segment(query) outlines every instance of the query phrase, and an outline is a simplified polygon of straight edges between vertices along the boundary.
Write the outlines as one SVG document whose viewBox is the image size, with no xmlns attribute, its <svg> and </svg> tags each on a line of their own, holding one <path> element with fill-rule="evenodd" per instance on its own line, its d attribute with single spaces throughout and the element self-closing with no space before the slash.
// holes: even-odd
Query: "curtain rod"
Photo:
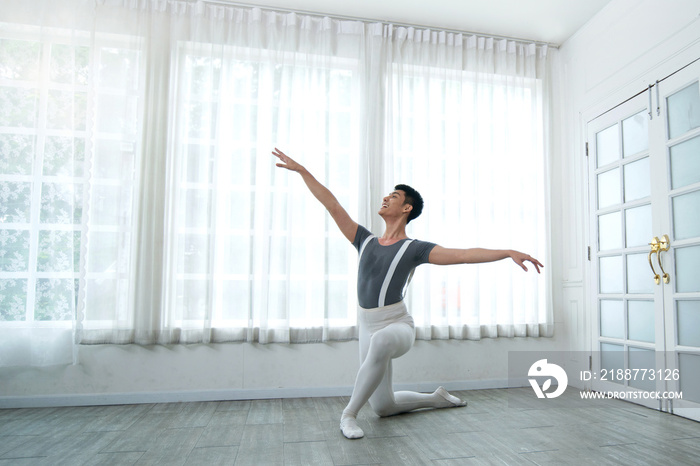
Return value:
<svg viewBox="0 0 700 466">
<path fill-rule="evenodd" d="M 301 14 L 318 17 L 327 17 L 333 19 L 342 20 L 359 21 L 365 23 L 377 22 L 390 24 L 394 26 L 415 28 L 420 29 L 426 29 L 449 33 L 471 35 L 479 37 L 501 40 L 507 40 L 527 44 L 533 44 L 558 49 L 558 45 L 546 42 L 538 41 L 499 35 L 494 35 L 462 30 L 450 29 L 408 23 L 404 23 L 374 18 L 359 17 L 334 14 L 328 14 L 319 12 L 261 5 L 244 3 L 226 0 L 203 0 L 203 3 L 224 5 L 248 8 L 257 8 L 270 11 Z M 200 0 L 188 0 L 193 3 Z"/>
</svg>

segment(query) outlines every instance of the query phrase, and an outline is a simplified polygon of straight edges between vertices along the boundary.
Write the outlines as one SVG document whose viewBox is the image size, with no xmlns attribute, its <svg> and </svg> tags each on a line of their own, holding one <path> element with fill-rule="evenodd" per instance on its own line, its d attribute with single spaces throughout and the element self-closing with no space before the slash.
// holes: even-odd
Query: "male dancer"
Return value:
<svg viewBox="0 0 700 466">
<path fill-rule="evenodd" d="M 407 223 L 419 216 L 423 207 L 423 201 L 419 193 L 407 185 L 397 185 L 393 191 L 383 199 L 379 213 L 387 225 L 384 233 L 379 239 L 353 220 L 330 191 L 319 182 L 301 165 L 276 148 L 272 153 L 281 160 L 277 166 L 299 173 L 310 191 L 326 208 L 344 235 L 359 251 L 358 282 L 358 312 L 360 359 L 361 363 L 350 400 L 341 417 L 340 428 L 344 436 L 350 439 L 362 438 L 364 433 L 357 423 L 356 415 L 367 401 L 378 416 L 389 416 L 422 408 L 441 408 L 467 406 L 465 402 L 451 395 L 441 386 L 432 394 L 404 391 L 394 392 L 392 388 L 392 373 L 391 360 L 405 354 L 411 347 L 415 339 L 414 323 L 403 301 L 404 289 L 416 266 L 425 263 L 442 265 L 499 261 L 509 257 L 527 272 L 525 261 L 531 262 L 539 273 L 540 262 L 528 255 L 514 250 L 462 249 L 447 249 L 432 243 L 409 239 L 405 231 Z"/>
</svg>

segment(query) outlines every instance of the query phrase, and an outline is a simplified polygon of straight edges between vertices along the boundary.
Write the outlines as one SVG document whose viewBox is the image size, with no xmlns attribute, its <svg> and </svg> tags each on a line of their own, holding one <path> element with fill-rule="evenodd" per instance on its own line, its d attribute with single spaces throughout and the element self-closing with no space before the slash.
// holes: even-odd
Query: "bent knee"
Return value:
<svg viewBox="0 0 700 466">
<path fill-rule="evenodd" d="M 394 406 L 385 405 L 383 404 L 378 406 L 370 403 L 373 411 L 380 417 L 387 417 L 396 414 L 396 410 Z"/>
</svg>

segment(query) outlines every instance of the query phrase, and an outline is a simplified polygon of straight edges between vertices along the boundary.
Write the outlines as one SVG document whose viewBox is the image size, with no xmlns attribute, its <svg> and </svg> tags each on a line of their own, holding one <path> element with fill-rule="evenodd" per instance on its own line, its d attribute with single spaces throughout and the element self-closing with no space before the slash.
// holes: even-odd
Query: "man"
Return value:
<svg viewBox="0 0 700 466">
<path fill-rule="evenodd" d="M 425 263 L 441 265 L 490 262 L 510 258 L 527 272 L 525 261 L 531 262 L 539 273 L 540 262 L 528 255 L 514 250 L 462 249 L 447 249 L 432 243 L 408 239 L 406 225 L 421 214 L 424 202 L 417 191 L 406 185 L 397 185 L 391 193 L 383 199 L 379 213 L 386 225 L 384 233 L 379 239 L 352 219 L 330 191 L 319 182 L 301 165 L 276 148 L 272 154 L 281 160 L 277 166 L 300 174 L 310 191 L 325 207 L 343 234 L 359 251 L 358 279 L 358 314 L 360 357 L 361 364 L 351 398 L 341 417 L 340 428 L 344 436 L 350 439 L 362 438 L 365 434 L 356 422 L 357 413 L 367 401 L 379 416 L 388 416 L 423 408 L 440 408 L 466 406 L 465 402 L 451 395 L 441 386 L 432 394 L 403 391 L 393 392 L 391 360 L 405 354 L 411 347 L 415 338 L 414 324 L 403 301 L 403 293 L 416 266 Z"/>
</svg>

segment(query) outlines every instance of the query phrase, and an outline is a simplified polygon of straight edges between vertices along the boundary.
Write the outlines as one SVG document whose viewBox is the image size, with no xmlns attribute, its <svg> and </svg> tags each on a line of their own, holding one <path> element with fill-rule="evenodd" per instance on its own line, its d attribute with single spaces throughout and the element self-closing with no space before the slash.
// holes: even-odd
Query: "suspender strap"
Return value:
<svg viewBox="0 0 700 466">
<path fill-rule="evenodd" d="M 366 247 L 369 242 L 373 237 L 374 239 L 374 235 L 370 235 L 364 240 L 360 248 L 358 258 L 358 264 Z"/>
<path fill-rule="evenodd" d="M 391 263 L 388 271 L 381 288 L 378 303 L 378 307 L 382 307 L 385 306 L 385 301 L 388 288 L 393 277 L 395 271 L 402 257 L 410 244 L 414 240 L 407 240 L 402 246 L 399 250 Z"/>
</svg>

